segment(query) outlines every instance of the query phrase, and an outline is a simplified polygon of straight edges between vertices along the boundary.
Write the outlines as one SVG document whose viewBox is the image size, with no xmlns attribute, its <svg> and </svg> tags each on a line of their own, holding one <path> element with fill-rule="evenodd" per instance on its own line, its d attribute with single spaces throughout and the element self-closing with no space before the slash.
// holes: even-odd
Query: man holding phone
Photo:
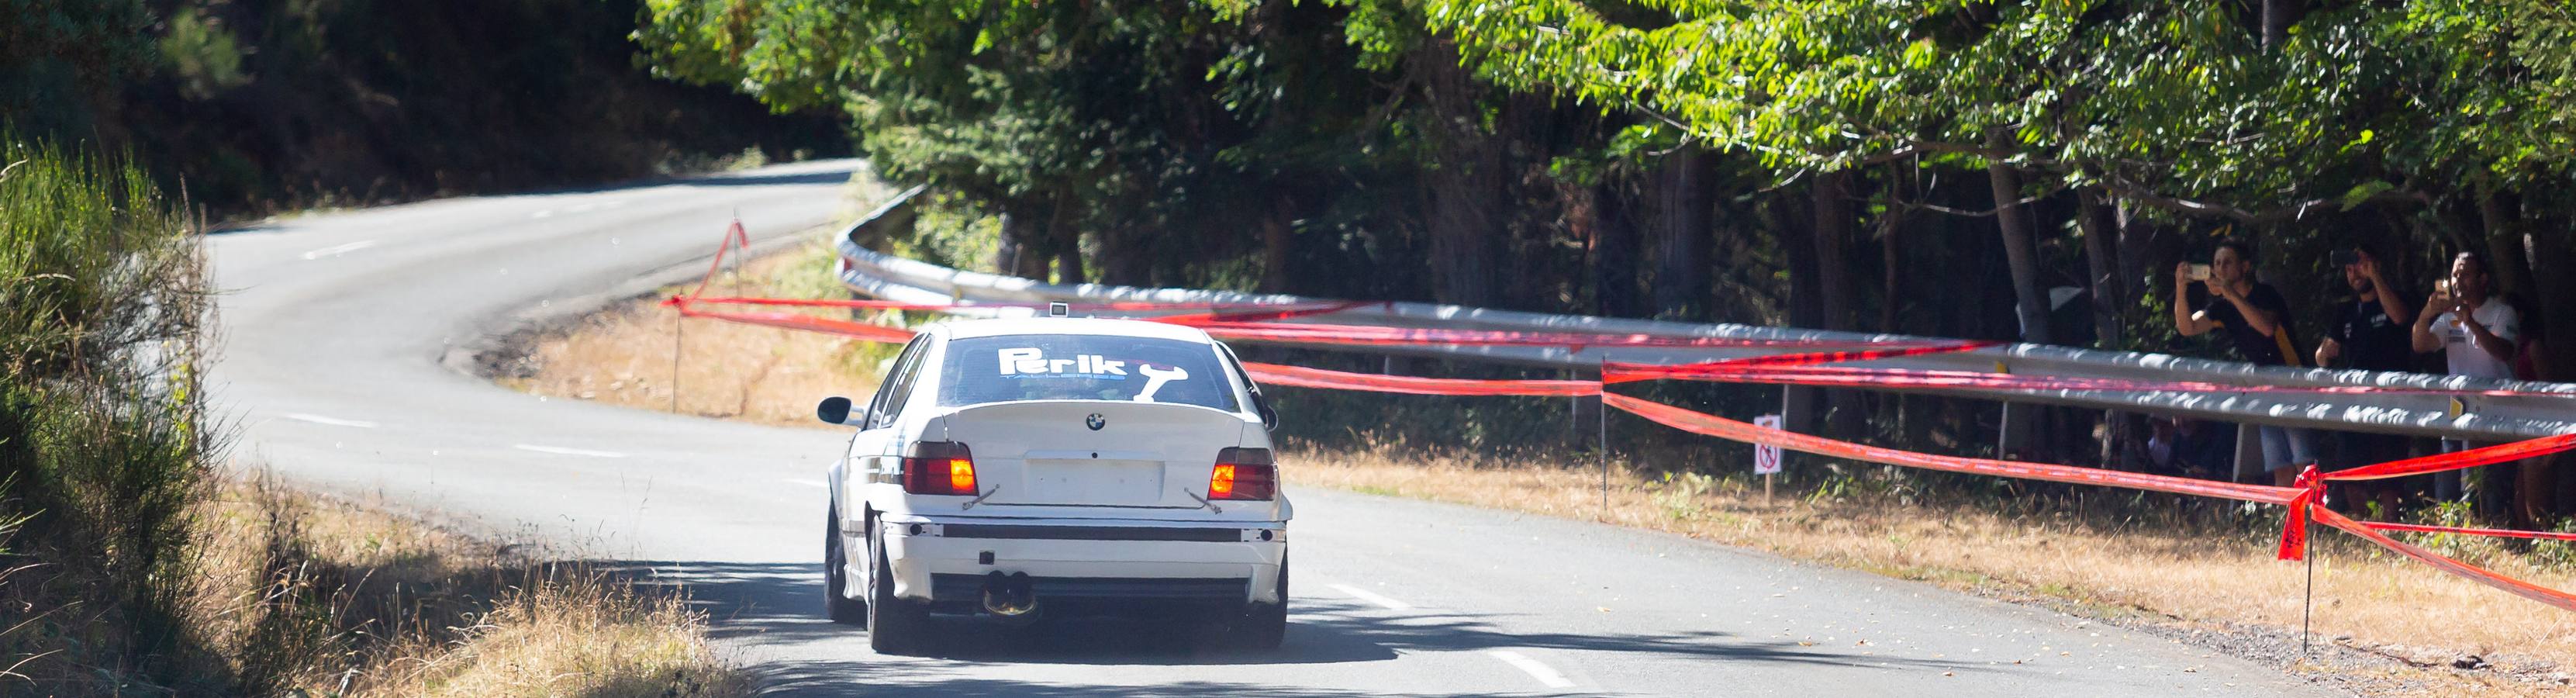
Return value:
<svg viewBox="0 0 2576 698">
<path fill-rule="evenodd" d="M 2340 305 L 2338 315 L 2327 328 L 2314 353 L 2315 365 L 2374 371 L 2410 371 L 2413 355 L 2409 330 L 2415 319 L 2414 311 L 2385 276 L 2377 259 L 2363 249 L 2338 250 L 2332 255 L 2354 297 Z M 2404 439 L 2395 435 L 2354 432 L 2339 433 L 2341 447 L 2336 470 L 2403 458 L 2407 455 Z M 2391 481 L 2349 481 L 2336 483 L 2338 497 L 2363 496 L 2377 505 L 2379 517 L 2394 516 L 2402 490 Z"/>
<path fill-rule="evenodd" d="M 2178 264 L 2175 273 L 2176 300 L 2172 311 L 2177 332 L 2188 337 L 2224 329 L 2241 359 L 2255 364 L 2297 366 L 2303 363 L 2292 336 L 2287 301 L 2275 288 L 2253 280 L 2253 257 L 2249 243 L 2232 238 L 2219 243 L 2209 266 Z M 2263 443 L 2264 465 L 2275 485 L 2291 485 L 2302 467 L 2315 462 L 2309 434 L 2304 430 L 2264 425 L 2258 429 Z M 2200 284 L 2202 293 L 2193 294 L 2192 284 Z"/>
<path fill-rule="evenodd" d="M 2485 260 L 2475 252 L 2461 252 L 2455 257 L 2448 277 L 2429 298 L 2412 328 L 2412 348 L 2418 352 L 2443 351 L 2450 374 L 2495 379 L 2514 379 L 2512 366 L 2521 332 L 2518 311 L 2500 298 L 2493 297 Z M 2455 501 L 2465 493 L 2460 470 L 2435 473 L 2436 498 Z M 2470 444 L 2456 440 L 2444 440 L 2445 451 L 2465 450 Z"/>
</svg>

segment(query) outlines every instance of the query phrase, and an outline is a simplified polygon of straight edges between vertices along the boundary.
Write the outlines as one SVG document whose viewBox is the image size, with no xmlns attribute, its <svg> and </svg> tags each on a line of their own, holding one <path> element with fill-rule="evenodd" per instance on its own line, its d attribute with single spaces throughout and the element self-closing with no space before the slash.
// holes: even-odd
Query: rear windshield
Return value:
<svg viewBox="0 0 2576 698">
<path fill-rule="evenodd" d="M 951 340 L 940 375 L 939 405 L 957 406 L 1010 401 L 1079 399 L 1151 402 L 1196 405 L 1234 412 L 1239 411 L 1229 379 L 1210 344 L 1174 340 L 1095 335 L 1015 335 Z"/>
</svg>

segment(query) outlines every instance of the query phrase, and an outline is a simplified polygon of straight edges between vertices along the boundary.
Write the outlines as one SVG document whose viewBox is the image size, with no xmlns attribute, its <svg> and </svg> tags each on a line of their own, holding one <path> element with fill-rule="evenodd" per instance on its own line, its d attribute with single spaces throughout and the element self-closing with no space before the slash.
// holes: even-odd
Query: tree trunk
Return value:
<svg viewBox="0 0 2576 698">
<path fill-rule="evenodd" d="M 1784 252 L 1789 272 L 1788 325 L 1794 327 L 1816 327 L 1822 323 L 1824 312 L 1819 266 L 1811 225 L 1798 225 L 1797 216 L 1784 213 L 1772 216 L 1774 230 L 1780 231 L 1779 246 Z M 1814 387 L 1788 386 L 1783 389 L 1783 427 L 1792 432 L 1815 433 L 1815 410 L 1818 394 Z M 1792 204 L 1788 196 L 1769 200 L 1766 205 L 1786 207 Z"/>
<path fill-rule="evenodd" d="M 2543 331 L 2534 335 L 2543 341 L 2543 350 L 2537 358 L 2545 363 L 2543 379 L 2557 381 L 2576 381 L 2576 270 L 2576 243 L 2576 234 L 2569 234 L 2564 226 L 2550 226 L 2555 234 L 2531 233 L 2527 235 L 2533 267 L 2552 272 L 2538 275 L 2533 293 L 2538 307 L 2523 312 L 2537 313 L 2542 323 L 2524 322 L 2526 332 L 2537 324 Z"/>
<path fill-rule="evenodd" d="M 2117 242 L 2114 238 L 2117 228 L 2110 206 L 2104 205 L 2101 192 L 2091 187 L 2078 188 L 2079 223 L 2084 239 L 2096 336 L 2096 346 L 2106 349 L 2118 349 L 2121 345 L 2122 316 L 2121 308 L 2126 301 L 2126 282 L 2118 261 Z"/>
<path fill-rule="evenodd" d="M 2048 307 L 2039 287 L 2039 272 L 2031 225 L 2026 211 L 2016 203 L 2020 197 L 2020 183 L 2018 173 L 2001 160 L 1990 161 L 1989 180 L 1996 204 L 1997 220 L 2016 301 L 2022 341 L 2043 344 L 2051 341 L 2048 323 Z M 1994 147 L 2003 147 L 2002 139 L 1998 137 L 1991 142 Z"/>
<path fill-rule="evenodd" d="M 2022 341 L 2039 344 L 2049 343 L 2048 307 L 2039 290 L 2039 272 L 2031 225 L 2026 213 L 2019 204 L 2020 184 L 2018 173 L 2002 160 L 1989 160 L 1989 181 L 1995 203 L 1997 220 L 2014 291 Z M 2036 422 L 2032 406 L 2009 403 L 2005 404 L 2000 452 L 2008 455 L 2034 444 L 2048 442 L 2034 433 Z M 2008 146 L 2004 132 L 1996 130 L 1989 140 L 1990 147 L 2002 149 Z"/>
<path fill-rule="evenodd" d="M 2150 291 L 2147 282 L 2157 277 L 2151 273 L 2158 264 L 2170 266 L 2179 256 L 2160 254 L 2161 232 L 2143 217 L 2138 215 L 2134 204 L 2120 201 L 2113 209 L 2113 216 L 2118 234 L 2118 261 L 2121 279 L 2124 284 L 2122 299 L 2140 299 Z"/>
<path fill-rule="evenodd" d="M 1658 317 L 1696 319 L 1702 316 L 1709 294 L 1711 187 L 1715 160 L 1695 146 L 1684 146 L 1666 158 L 1657 172 L 1659 215 L 1657 229 L 1659 248 L 1658 268 L 1654 283 Z"/>
<path fill-rule="evenodd" d="M 1024 253 L 1022 245 L 1011 233 L 1015 217 L 1008 213 L 1000 214 L 1002 231 L 991 264 L 994 274 L 1012 275 L 1019 266 L 1019 259 Z"/>
<path fill-rule="evenodd" d="M 2091 187 L 2078 188 L 2078 222 L 2084 236 L 2097 347 L 2116 351 L 2121 345 L 2122 318 L 2120 309 L 2128 296 L 2122 294 L 2126 286 L 2118 261 L 2117 242 L 2114 237 L 2118 228 L 2110 206 L 2103 204 L 2101 192 Z M 2116 454 L 2126 435 L 2126 421 L 2118 411 L 2104 411 L 2101 415 L 2104 436 L 2098 441 L 2097 461 L 2104 467 L 2116 467 Z"/>
<path fill-rule="evenodd" d="M 1904 295 L 1901 290 L 1901 236 L 1905 226 L 1908 211 L 1903 204 L 1912 188 L 1914 169 L 1912 162 L 1901 161 L 1889 164 L 1886 185 L 1887 208 L 1877 221 L 1880 227 L 1880 250 L 1883 270 L 1881 311 L 1877 328 L 1880 332 L 1901 333 L 1897 319 Z"/>
<path fill-rule="evenodd" d="M 1056 260 L 1058 283 L 1078 285 L 1088 283 L 1086 271 L 1079 243 L 1079 234 L 1076 230 L 1068 239 L 1061 241 Z"/>
<path fill-rule="evenodd" d="M 1849 194 L 1852 176 L 1849 170 L 1817 173 L 1812 191 L 1814 222 L 1812 235 L 1818 283 L 1821 329 L 1851 330 L 1856 316 L 1853 306 L 1855 284 L 1852 278 L 1849 250 L 1853 233 L 1854 211 Z M 1826 395 L 1830 435 L 1847 439 L 1862 436 L 1864 416 L 1859 393 L 1852 390 L 1831 390 Z"/>
<path fill-rule="evenodd" d="M 1041 281 L 1048 280 L 1048 267 L 1052 259 L 1050 245 L 1044 244 L 1043 232 L 1032 216 L 1007 214 L 1002 219 L 1002 244 L 1000 248 L 999 273 Z"/>
<path fill-rule="evenodd" d="M 1430 243 L 1430 260 L 1437 300 L 1446 303 L 1474 306 L 1488 305 L 1492 299 L 1498 241 L 1502 236 L 1494 214 L 1504 205 L 1505 192 L 1500 149 L 1488 136 L 1482 118 L 1482 91 L 1460 63 L 1453 43 L 1438 38 L 1416 55 L 1415 71 L 1422 76 L 1428 113 L 1437 121 L 1429 134 L 1438 149 L 1437 165 L 1423 174 Z"/>
<path fill-rule="evenodd" d="M 1639 231 L 1631 211 L 1632 205 L 1614 177 L 1605 177 L 1605 182 L 1595 189 L 1593 197 L 1595 217 L 1592 227 L 1595 237 L 1592 274 L 1596 314 L 1608 317 L 1632 317 L 1640 315 L 1640 296 L 1637 266 Z"/>
<path fill-rule="evenodd" d="M 1087 275 L 1081 249 L 1081 230 L 1070 220 L 1075 209 L 1069 202 L 1070 196 L 1060 196 L 1053 207 L 1048 233 L 1053 250 L 1058 284 L 1082 284 L 1087 282 Z"/>
<path fill-rule="evenodd" d="M 1292 287 L 1288 280 L 1289 269 L 1288 260 L 1293 239 L 1291 226 L 1292 204 L 1285 195 L 1276 198 L 1272 215 L 1265 217 L 1262 223 L 1263 269 L 1260 289 L 1267 293 L 1290 293 Z"/>
<path fill-rule="evenodd" d="M 2478 210 L 2485 233 L 2487 269 L 2496 295 L 2511 294 L 2529 303 L 2533 276 L 2520 226 L 2520 206 L 2517 198 L 2510 194 L 2497 192 L 2483 177 L 2476 185 Z"/>
<path fill-rule="evenodd" d="M 2263 0 L 2261 16 L 2261 44 L 2266 50 L 2278 51 L 2287 38 L 2288 28 L 2295 23 L 2303 11 L 2302 0 Z"/>
</svg>

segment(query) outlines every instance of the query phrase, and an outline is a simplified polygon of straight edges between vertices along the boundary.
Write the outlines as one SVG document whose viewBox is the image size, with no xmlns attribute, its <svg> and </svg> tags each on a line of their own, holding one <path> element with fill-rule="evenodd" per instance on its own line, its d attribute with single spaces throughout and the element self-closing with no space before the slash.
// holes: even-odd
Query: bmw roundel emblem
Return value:
<svg viewBox="0 0 2576 698">
<path fill-rule="evenodd" d="M 1090 429 L 1096 431 L 1103 429 L 1107 422 L 1102 414 L 1094 413 L 1087 416 L 1085 420 L 1086 426 Z"/>
</svg>

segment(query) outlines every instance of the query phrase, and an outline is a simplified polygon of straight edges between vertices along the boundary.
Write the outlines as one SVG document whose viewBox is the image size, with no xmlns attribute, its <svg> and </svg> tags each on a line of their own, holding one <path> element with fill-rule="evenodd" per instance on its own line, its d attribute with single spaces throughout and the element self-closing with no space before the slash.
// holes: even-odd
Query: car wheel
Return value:
<svg viewBox="0 0 2576 698">
<path fill-rule="evenodd" d="M 882 527 L 871 522 L 867 535 L 870 559 L 867 609 L 870 645 L 872 649 L 883 654 L 907 654 L 916 652 L 925 639 L 924 628 L 928 621 L 927 608 L 920 604 L 899 599 L 894 596 L 890 565 L 883 541 Z"/>
<path fill-rule="evenodd" d="M 1235 628 L 1237 644 L 1248 649 L 1275 650 L 1282 645 L 1287 622 L 1288 594 L 1288 564 L 1284 554 L 1277 578 L 1278 603 L 1273 604 L 1249 603 L 1244 618 Z"/>
<path fill-rule="evenodd" d="M 825 609 L 831 622 L 849 625 L 865 625 L 867 618 L 867 601 L 850 597 L 848 587 L 847 557 L 836 504 L 827 512 L 827 528 L 824 548 L 825 570 Z"/>
</svg>

